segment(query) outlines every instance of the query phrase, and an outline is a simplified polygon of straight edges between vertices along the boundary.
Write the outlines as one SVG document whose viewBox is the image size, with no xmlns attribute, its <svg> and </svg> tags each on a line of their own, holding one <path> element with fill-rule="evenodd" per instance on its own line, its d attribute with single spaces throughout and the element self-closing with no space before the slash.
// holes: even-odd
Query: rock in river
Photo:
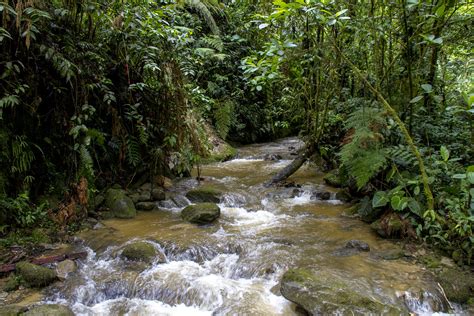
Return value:
<svg viewBox="0 0 474 316">
<path fill-rule="evenodd" d="M 197 203 L 199 204 L 190 205 L 183 209 L 181 216 L 183 219 L 192 223 L 201 224 L 205 224 L 210 223 L 216 220 L 220 215 L 220 207 L 213 203 Z"/>
<path fill-rule="evenodd" d="M 152 244 L 145 242 L 136 242 L 126 245 L 124 248 L 121 255 L 122 257 L 132 261 L 136 261 L 151 262 L 158 254 L 158 252 Z"/>
<path fill-rule="evenodd" d="M 121 218 L 132 218 L 136 216 L 136 210 L 133 202 L 131 198 L 127 196 L 123 190 L 119 189 L 115 189 L 111 188 L 112 189 L 107 190 L 105 198 L 105 204 L 110 210 L 114 217 Z"/>
<path fill-rule="evenodd" d="M 52 283 L 57 280 L 57 277 L 55 271 L 51 269 L 30 263 L 26 262 L 19 262 L 16 266 L 17 273 L 21 276 L 24 281 L 31 287 L 39 287 L 46 286 Z"/>
<path fill-rule="evenodd" d="M 33 307 L 30 309 L 25 313 L 22 315 L 29 316 L 48 316 L 52 315 L 59 316 L 74 316 L 74 313 L 67 306 L 56 304 L 48 304 L 44 305 L 41 305 Z"/>
<path fill-rule="evenodd" d="M 203 187 L 196 188 L 189 191 L 186 195 L 186 196 L 191 202 L 196 203 L 206 202 L 219 203 L 220 199 L 223 194 L 224 193 L 220 190 L 212 187 L 206 186 L 201 186 Z"/>
<path fill-rule="evenodd" d="M 291 269 L 284 274 L 281 283 L 281 294 L 287 299 L 293 302 L 306 311 L 309 315 L 332 315 L 336 314 L 345 315 L 354 315 L 381 314 L 392 313 L 397 315 L 406 313 L 406 311 L 401 311 L 390 306 L 387 306 L 369 297 L 357 292 L 348 282 L 330 273 L 319 271 L 314 273 L 303 269 Z"/>
</svg>

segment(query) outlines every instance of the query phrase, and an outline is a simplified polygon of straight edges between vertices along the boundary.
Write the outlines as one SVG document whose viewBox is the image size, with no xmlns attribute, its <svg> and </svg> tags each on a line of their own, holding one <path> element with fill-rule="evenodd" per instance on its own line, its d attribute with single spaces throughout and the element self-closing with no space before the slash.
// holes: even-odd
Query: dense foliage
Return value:
<svg viewBox="0 0 474 316">
<path fill-rule="evenodd" d="M 9 0 L 0 2 L 1 19 L 0 30 L 0 141 L 2 148 L 0 155 L 0 233 L 41 224 L 49 207 L 40 203 L 42 196 L 61 195 L 68 187 L 70 196 L 81 179 L 87 179 L 89 192 L 116 182 L 126 185 L 143 176 L 166 175 L 186 175 L 208 150 L 205 124 L 211 124 L 222 138 L 243 143 L 252 142 L 298 133 L 338 174 L 353 196 L 361 200 L 360 209 L 384 217 L 396 214 L 413 228 L 417 235 L 450 252 L 457 261 L 472 262 L 474 243 L 472 229 L 474 222 L 474 96 L 472 54 L 472 38 L 466 35 L 473 26 L 472 7 L 468 1 L 436 0 L 359 1 L 299 0 L 294 1 L 138 0 L 109 1 L 95 0 Z"/>
</svg>

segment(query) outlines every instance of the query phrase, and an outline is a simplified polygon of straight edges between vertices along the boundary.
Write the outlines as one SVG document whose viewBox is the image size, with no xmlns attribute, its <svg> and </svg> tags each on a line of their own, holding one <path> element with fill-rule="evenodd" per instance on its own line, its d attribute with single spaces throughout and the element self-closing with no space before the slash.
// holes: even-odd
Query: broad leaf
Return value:
<svg viewBox="0 0 474 316">
<path fill-rule="evenodd" d="M 373 208 L 376 208 L 386 206 L 389 201 L 388 197 L 385 191 L 377 191 L 374 195 L 373 199 L 372 200 L 372 204 Z"/>
</svg>

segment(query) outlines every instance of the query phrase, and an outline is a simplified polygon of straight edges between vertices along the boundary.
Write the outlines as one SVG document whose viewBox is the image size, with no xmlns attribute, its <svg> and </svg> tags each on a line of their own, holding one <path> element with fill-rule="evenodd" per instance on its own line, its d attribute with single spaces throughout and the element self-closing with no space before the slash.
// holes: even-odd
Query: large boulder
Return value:
<svg viewBox="0 0 474 316">
<path fill-rule="evenodd" d="M 121 256 L 126 259 L 134 261 L 152 262 L 159 254 L 159 253 L 152 244 L 145 242 L 137 242 L 126 245 L 123 249 Z M 160 258 L 163 259 L 165 258 Z"/>
<path fill-rule="evenodd" d="M 5 316 L 15 316 L 23 314 L 23 313 L 26 309 L 26 307 L 15 305 L 8 305 L 4 306 L 0 306 L 0 315 Z"/>
<path fill-rule="evenodd" d="M 400 311 L 393 307 L 385 305 L 352 289 L 350 284 L 343 280 L 329 273 L 319 272 L 313 273 L 303 269 L 291 269 L 284 274 L 281 283 L 280 291 L 283 296 L 305 310 L 309 315 L 335 315 L 333 314 L 348 315 L 383 314 L 387 313 L 402 314 L 407 311 Z"/>
<path fill-rule="evenodd" d="M 21 262 L 16 265 L 16 270 L 18 274 L 27 284 L 28 286 L 33 287 L 39 287 L 46 286 L 52 283 L 57 280 L 57 277 L 55 271 L 51 269 L 30 263 L 26 262 Z"/>
<path fill-rule="evenodd" d="M 136 210 L 132 199 L 127 196 L 123 190 L 119 189 L 115 189 L 111 188 L 111 189 L 107 190 L 105 197 L 105 204 L 110 210 L 114 217 L 121 218 L 132 218 L 136 216 Z"/>
<path fill-rule="evenodd" d="M 33 307 L 30 309 L 25 313 L 22 315 L 29 316 L 48 316 L 52 315 L 57 316 L 74 316 L 74 314 L 69 307 L 63 305 L 55 304 L 48 304 L 46 305 L 41 305 Z"/>
<path fill-rule="evenodd" d="M 186 196 L 191 202 L 195 203 L 210 202 L 215 203 L 219 203 L 220 199 L 223 194 L 224 193 L 220 190 L 213 187 L 207 186 L 201 186 L 201 187 L 194 189 L 191 190 L 187 192 Z"/>
<path fill-rule="evenodd" d="M 185 207 L 181 213 L 181 217 L 185 220 L 192 223 L 201 224 L 205 224 L 210 223 L 216 220 L 220 215 L 220 207 L 213 203 L 199 203 Z"/>
<path fill-rule="evenodd" d="M 441 286 L 444 290 L 448 299 L 453 302 L 464 304 L 474 300 L 474 276 L 472 273 L 460 271 L 459 269 L 453 268 L 445 268 L 442 272 L 437 275 L 437 280 Z"/>
</svg>

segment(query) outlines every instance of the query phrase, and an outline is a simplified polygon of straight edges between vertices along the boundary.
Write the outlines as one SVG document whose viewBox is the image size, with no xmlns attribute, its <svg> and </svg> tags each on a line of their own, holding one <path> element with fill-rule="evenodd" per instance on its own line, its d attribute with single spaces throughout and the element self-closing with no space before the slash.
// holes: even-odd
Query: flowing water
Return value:
<svg viewBox="0 0 474 316">
<path fill-rule="evenodd" d="M 302 145 L 297 139 L 289 138 L 277 142 L 247 146 L 240 149 L 238 158 L 230 161 L 202 166 L 201 173 L 205 184 L 210 184 L 227 192 L 220 201 L 221 217 L 214 224 L 201 227 L 181 221 L 180 210 L 188 202 L 182 195 L 191 188 L 198 185 L 197 181 L 190 179 L 179 181 L 169 194 L 179 196 L 158 211 L 142 212 L 133 220 L 107 220 L 104 227 L 84 233 L 85 246 L 89 253 L 88 259 L 81 263 L 78 273 L 61 284 L 51 289 L 46 301 L 65 303 L 78 315 L 296 315 L 295 306 L 280 295 L 278 285 L 283 272 L 292 267 L 302 267 L 319 271 L 345 279 L 353 289 L 386 304 L 406 307 L 413 312 L 423 314 L 446 308 L 440 289 L 424 268 L 406 260 L 383 260 L 376 254 L 398 248 L 394 243 L 377 237 L 366 224 L 343 214 L 349 206 L 335 199 L 323 201 L 311 197 L 315 190 L 335 191 L 323 184 L 322 174 L 309 167 L 303 167 L 289 179 L 302 187 L 283 188 L 277 187 L 266 188 L 262 185 L 271 175 L 290 162 L 290 152 Z M 123 245 L 138 240 L 145 240 L 154 246 L 165 258 L 165 263 L 158 259 L 152 264 L 129 263 L 119 257 Z M 350 239 L 364 240 L 372 250 L 348 256 L 338 256 L 337 251 Z M 268 154 L 281 155 L 281 160 L 269 161 L 263 159 Z"/>
</svg>

